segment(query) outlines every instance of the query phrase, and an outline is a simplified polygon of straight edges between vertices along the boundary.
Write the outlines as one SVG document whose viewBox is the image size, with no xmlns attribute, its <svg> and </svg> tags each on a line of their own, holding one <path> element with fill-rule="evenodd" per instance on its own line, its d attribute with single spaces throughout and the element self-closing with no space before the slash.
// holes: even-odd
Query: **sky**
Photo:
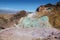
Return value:
<svg viewBox="0 0 60 40">
<path fill-rule="evenodd" d="M 60 0 L 0 0 L 0 9 L 9 10 L 16 10 L 21 11 L 19 10 L 24 10 L 32 12 L 36 10 L 36 8 L 40 6 L 41 5 L 48 4 L 46 3 L 57 4 L 55 3 L 60 1 Z"/>
</svg>

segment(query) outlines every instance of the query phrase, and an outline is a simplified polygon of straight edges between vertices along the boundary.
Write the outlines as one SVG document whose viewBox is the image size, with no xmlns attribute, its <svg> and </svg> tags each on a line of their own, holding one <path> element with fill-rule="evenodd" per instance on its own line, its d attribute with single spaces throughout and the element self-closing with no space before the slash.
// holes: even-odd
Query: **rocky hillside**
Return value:
<svg viewBox="0 0 60 40">
<path fill-rule="evenodd" d="M 59 3 L 52 5 L 54 4 L 48 4 L 40 6 L 35 10 L 37 11 L 30 14 L 27 14 L 27 12 L 23 10 L 24 11 L 21 11 L 16 14 L 1 14 L 0 17 L 0 29 L 1 27 L 0 34 L 0 40 L 60 40 L 60 2 L 57 2 Z M 7 19 L 8 19 L 8 20 L 7 21 Z"/>
</svg>

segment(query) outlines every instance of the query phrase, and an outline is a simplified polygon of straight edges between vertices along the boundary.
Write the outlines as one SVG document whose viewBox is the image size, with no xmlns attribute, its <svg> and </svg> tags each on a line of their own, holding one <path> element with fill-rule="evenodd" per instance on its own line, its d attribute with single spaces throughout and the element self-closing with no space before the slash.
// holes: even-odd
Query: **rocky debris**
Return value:
<svg viewBox="0 0 60 40">
<path fill-rule="evenodd" d="M 53 28 L 40 28 L 42 29 L 38 28 L 33 27 L 35 28 L 22 28 L 18 27 L 14 27 L 12 28 L 8 28 L 0 31 L 0 40 L 59 40 L 60 38 L 60 30 Z"/>
</svg>

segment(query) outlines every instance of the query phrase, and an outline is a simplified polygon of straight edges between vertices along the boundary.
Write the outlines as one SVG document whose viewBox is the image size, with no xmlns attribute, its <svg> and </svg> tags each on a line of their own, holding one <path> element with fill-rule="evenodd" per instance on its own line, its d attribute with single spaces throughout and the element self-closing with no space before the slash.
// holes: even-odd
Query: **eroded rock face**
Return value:
<svg viewBox="0 0 60 40">
<path fill-rule="evenodd" d="M 5 26 L 4 27 L 6 27 L 6 29 L 0 31 L 0 40 L 60 40 L 60 30 L 54 28 L 52 28 L 51 24 L 49 23 L 49 20 L 47 16 L 45 16 L 45 13 L 46 13 L 46 15 L 49 13 L 51 13 L 52 12 L 52 10 L 54 11 L 54 9 L 53 8 L 55 8 L 54 6 L 52 9 L 50 7 L 47 7 L 47 8 L 45 6 L 43 6 L 39 8 L 39 11 L 37 10 L 38 12 L 37 13 L 39 15 L 31 14 L 31 15 L 28 15 L 26 16 L 26 14 L 25 14 L 26 12 L 25 11 L 22 11 L 22 12 L 15 15 L 12 17 L 10 22 L 8 22 L 8 24 Z M 42 17 L 41 17 L 40 12 L 41 12 L 41 14 L 43 13 L 44 14 L 44 16 L 42 15 Z M 14 25 L 15 24 L 18 23 L 17 25 Z M 21 17 L 23 18 L 20 20 Z M 21 21 L 21 20 L 23 20 Z M 51 19 L 52 20 L 52 19 Z M 19 23 L 18 22 L 19 22 Z"/>
<path fill-rule="evenodd" d="M 49 24 L 49 20 L 47 16 L 43 16 L 42 14 L 42 18 L 40 14 L 39 17 L 37 14 L 39 13 L 33 13 L 31 14 L 30 14 L 25 17 L 21 18 L 18 24 L 18 26 L 26 28 L 35 27 L 40 27 L 40 28 L 44 27 L 42 28 L 47 27 L 51 27 L 50 22 Z"/>
<path fill-rule="evenodd" d="M 27 16 L 27 12 L 23 10 L 19 12 L 14 15 L 12 15 L 14 16 L 10 18 L 10 20 L 16 22 L 14 23 L 18 24 L 18 21 L 23 17 Z"/>
<path fill-rule="evenodd" d="M 11 28 L 7 28 L 3 30 L 0 31 L 0 40 L 47 40 L 51 39 L 52 40 L 52 39 L 57 40 L 59 39 L 60 35 L 60 30 L 54 28 L 53 29 L 49 23 L 48 17 L 46 16 L 40 17 L 42 18 L 36 17 L 34 17 L 33 15 L 30 15 L 26 16 L 26 20 L 24 16 L 24 21 L 19 20 L 22 22 L 20 26 L 20 24 L 19 22 L 19 26 L 18 24 L 16 27 L 11 26 Z M 32 23 L 33 26 L 24 24 L 26 23 L 25 20 L 26 22 L 28 18 L 28 23 L 31 24 Z M 56 39 L 54 37 L 54 36 L 59 37 Z M 36 24 L 38 26 L 35 26 L 35 22 Z M 59 35 L 59 36 L 57 35 L 58 33 Z M 33 23 L 32 21 L 33 19 Z M 37 18 L 37 19 L 36 20 L 36 18 Z M 45 18 L 46 18 L 46 19 L 45 20 Z M 36 21 L 37 20 L 39 21 Z M 31 23 L 30 22 L 31 20 Z M 40 23 L 40 24 L 39 25 L 39 23 Z M 21 27 L 21 25 L 22 25 L 22 26 Z M 26 25 L 26 26 L 25 27 L 25 25 Z"/>
<path fill-rule="evenodd" d="M 19 20 L 20 20 L 21 17 L 25 17 L 27 15 L 26 11 L 22 10 L 24 11 L 21 11 L 13 15 L 11 15 L 13 16 L 8 19 L 4 18 L 5 17 L 0 17 L 0 28 L 3 29 L 12 27 L 16 27 L 14 26 L 17 25 Z"/>
<path fill-rule="evenodd" d="M 49 17 L 49 21 L 53 27 L 60 29 L 60 21 L 59 21 L 60 20 L 60 6 L 58 2 L 57 5 L 48 4 L 44 5 L 37 8 L 37 12 L 42 12 L 45 13 L 45 15 L 47 15 Z M 48 15 L 47 14 L 48 14 Z"/>
<path fill-rule="evenodd" d="M 58 30 L 54 28 L 41 28 L 43 29 L 32 27 L 34 28 L 22 28 L 18 27 L 14 27 L 12 28 L 8 28 L 0 31 L 0 40 L 59 40 L 60 38 L 60 30 Z"/>
</svg>

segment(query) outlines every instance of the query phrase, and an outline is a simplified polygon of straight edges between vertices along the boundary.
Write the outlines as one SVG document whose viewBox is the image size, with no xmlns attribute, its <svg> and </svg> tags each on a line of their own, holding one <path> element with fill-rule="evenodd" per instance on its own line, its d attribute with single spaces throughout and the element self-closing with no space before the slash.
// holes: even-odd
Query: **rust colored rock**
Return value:
<svg viewBox="0 0 60 40">
<path fill-rule="evenodd" d="M 41 6 L 37 8 L 39 10 L 36 12 L 41 12 L 45 13 L 45 16 L 46 14 L 49 18 L 49 21 L 53 27 L 60 29 L 60 10 L 59 12 L 60 8 L 59 6 L 56 6 L 60 4 L 58 2 L 57 5 L 48 4 L 46 5 Z"/>
</svg>

